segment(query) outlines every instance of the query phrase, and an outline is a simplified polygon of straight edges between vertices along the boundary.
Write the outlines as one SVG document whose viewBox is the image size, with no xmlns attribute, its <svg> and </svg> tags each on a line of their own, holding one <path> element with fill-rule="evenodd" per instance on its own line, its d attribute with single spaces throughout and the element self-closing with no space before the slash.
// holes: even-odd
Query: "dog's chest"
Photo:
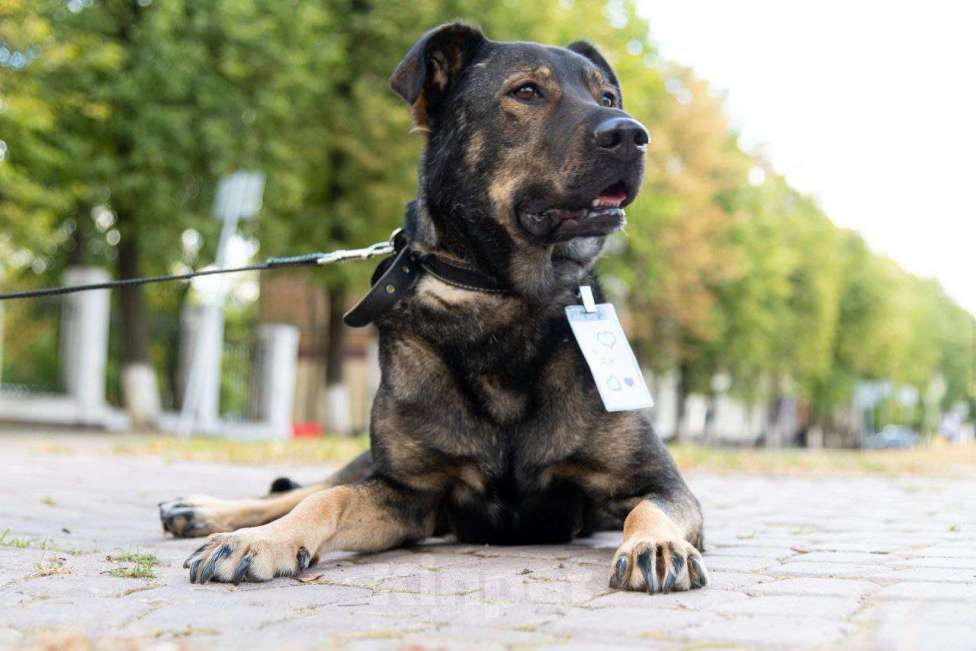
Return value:
<svg viewBox="0 0 976 651">
<path fill-rule="evenodd" d="M 443 512 L 450 530 L 463 542 L 498 544 L 565 543 L 577 535 L 584 526 L 590 504 L 581 488 L 566 482 L 540 482 L 537 478 L 519 478 L 511 475 L 490 478 L 479 492 L 468 490 L 457 491 L 445 502 Z"/>
<path fill-rule="evenodd" d="M 481 512 L 509 512 L 515 505 L 531 503 L 526 497 L 550 490 L 553 467 L 575 460 L 605 416 L 590 375 L 562 314 L 541 318 L 502 318 L 489 314 L 467 315 L 460 309 L 444 314 L 437 312 L 411 314 L 391 328 L 381 328 L 381 362 L 384 378 L 373 411 L 373 432 L 388 451 L 389 470 L 401 476 L 443 476 L 458 497 L 482 499 Z"/>
</svg>

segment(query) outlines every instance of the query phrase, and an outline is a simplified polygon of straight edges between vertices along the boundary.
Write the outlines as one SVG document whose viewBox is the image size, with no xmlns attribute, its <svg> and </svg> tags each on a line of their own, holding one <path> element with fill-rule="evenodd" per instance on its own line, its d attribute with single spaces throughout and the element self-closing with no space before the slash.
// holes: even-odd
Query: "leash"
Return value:
<svg viewBox="0 0 976 651">
<path fill-rule="evenodd" d="M 399 227 L 391 235 L 390 240 L 375 243 L 364 248 L 311 253 L 297 256 L 269 258 L 262 263 L 232 268 L 207 269 L 186 273 L 122 279 L 90 284 L 54 287 L 5 293 L 0 293 L 0 301 L 65 295 L 84 291 L 103 290 L 173 281 L 186 281 L 197 277 L 253 271 L 263 271 L 308 266 L 320 266 L 351 260 L 366 260 L 374 257 L 396 254 L 380 263 L 373 273 L 370 290 L 344 317 L 344 322 L 351 327 L 365 327 L 395 305 L 425 272 L 450 285 L 466 290 L 497 294 L 511 294 L 511 290 L 497 279 L 472 268 L 459 265 L 431 253 L 422 253 L 413 249 L 405 233 Z"/>
<path fill-rule="evenodd" d="M 363 260 L 395 252 L 393 241 L 399 234 L 401 229 L 396 229 L 388 241 L 379 242 L 363 248 L 328 252 L 320 252 L 288 257 L 272 257 L 262 263 L 232 268 L 207 269 L 188 273 L 123 279 L 91 284 L 55 287 L 6 293 L 0 293 L 0 301 L 62 295 L 85 291 L 102 290 L 172 281 L 185 281 L 196 277 L 252 271 L 261 271 L 304 266 L 320 266 L 355 259 Z"/>
</svg>

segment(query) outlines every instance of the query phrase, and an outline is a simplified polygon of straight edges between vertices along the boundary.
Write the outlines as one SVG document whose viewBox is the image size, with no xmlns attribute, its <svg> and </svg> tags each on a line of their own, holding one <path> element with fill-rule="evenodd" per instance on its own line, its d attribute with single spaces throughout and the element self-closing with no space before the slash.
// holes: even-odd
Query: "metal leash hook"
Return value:
<svg viewBox="0 0 976 651">
<path fill-rule="evenodd" d="M 366 247 L 355 249 L 334 251 L 320 256 L 317 261 L 317 265 L 324 265 L 355 258 L 365 260 L 373 257 L 390 254 L 395 251 L 394 242 L 395 237 L 400 233 L 401 229 L 397 228 L 391 234 L 390 238 L 386 241 L 375 243 Z"/>
</svg>

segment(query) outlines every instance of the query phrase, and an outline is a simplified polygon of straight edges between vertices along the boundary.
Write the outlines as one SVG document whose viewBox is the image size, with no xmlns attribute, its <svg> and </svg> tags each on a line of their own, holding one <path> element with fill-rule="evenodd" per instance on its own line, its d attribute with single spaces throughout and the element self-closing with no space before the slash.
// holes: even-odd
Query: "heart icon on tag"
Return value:
<svg viewBox="0 0 976 651">
<path fill-rule="evenodd" d="M 622 387 L 619 379 L 614 376 L 610 376 L 606 382 L 609 389 L 613 391 L 621 391 Z"/>
<path fill-rule="evenodd" d="M 629 377 L 625 377 L 624 379 L 624 383 L 629 387 L 633 387 L 635 382 L 633 378 Z"/>
<path fill-rule="evenodd" d="M 616 342 L 616 337 L 612 332 L 608 331 L 602 331 L 597 334 L 597 340 L 604 346 L 612 349 Z"/>
</svg>

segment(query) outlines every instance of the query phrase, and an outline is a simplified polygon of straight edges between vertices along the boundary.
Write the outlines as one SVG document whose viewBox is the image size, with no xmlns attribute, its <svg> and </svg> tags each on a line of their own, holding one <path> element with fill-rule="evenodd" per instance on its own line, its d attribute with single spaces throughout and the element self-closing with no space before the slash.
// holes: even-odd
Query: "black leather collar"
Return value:
<svg viewBox="0 0 976 651">
<path fill-rule="evenodd" d="M 344 323 L 351 327 L 363 327 L 375 321 L 380 315 L 394 306 L 416 283 L 423 273 L 427 273 L 450 285 L 467 290 L 498 294 L 510 294 L 511 290 L 497 279 L 472 268 L 461 266 L 432 253 L 420 253 L 412 248 L 402 230 L 394 238 L 395 255 L 382 261 L 373 272 L 370 290 L 355 306 L 344 315 Z"/>
</svg>

